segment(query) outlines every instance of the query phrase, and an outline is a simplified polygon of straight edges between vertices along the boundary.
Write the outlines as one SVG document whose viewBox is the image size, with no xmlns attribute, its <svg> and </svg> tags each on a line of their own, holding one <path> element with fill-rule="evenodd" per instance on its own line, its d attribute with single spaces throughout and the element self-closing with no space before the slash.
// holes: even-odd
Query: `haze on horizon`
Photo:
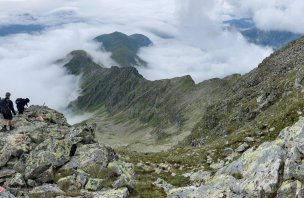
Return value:
<svg viewBox="0 0 304 198">
<path fill-rule="evenodd" d="M 253 19 L 257 27 L 266 30 L 281 30 L 304 34 L 304 21 L 300 19 L 304 2 L 300 0 L 245 0 L 241 1 L 233 0 L 182 0 L 131 0 L 127 2 L 123 0 L 93 0 L 89 1 L 81 0 L 23 0 L 0 0 L 0 26 L 15 24 L 39 24 L 45 27 L 43 31 L 32 34 L 19 34 L 0 37 L 0 69 L 2 76 L 0 80 L 0 92 L 1 96 L 7 91 L 13 92 L 13 98 L 22 97 L 30 97 L 32 104 L 44 104 L 59 110 L 65 109 L 68 103 L 77 97 L 78 84 L 78 78 L 67 74 L 62 65 L 55 64 L 56 60 L 64 58 L 71 51 L 81 49 L 85 50 L 94 57 L 95 61 L 107 67 L 115 64 L 110 58 L 110 54 L 100 51 L 99 46 L 92 42 L 93 38 L 101 34 L 119 31 L 127 34 L 140 33 L 144 34 L 150 38 L 155 45 L 140 50 L 139 55 L 148 62 L 148 67 L 139 69 L 140 73 L 149 80 L 153 80 L 187 75 L 191 75 L 196 82 L 216 77 L 223 77 L 235 73 L 243 74 L 254 68 L 266 57 L 271 53 L 272 49 L 259 46 L 247 42 L 245 38 L 237 31 L 223 28 L 222 22 L 229 19 L 249 17 Z"/>
</svg>

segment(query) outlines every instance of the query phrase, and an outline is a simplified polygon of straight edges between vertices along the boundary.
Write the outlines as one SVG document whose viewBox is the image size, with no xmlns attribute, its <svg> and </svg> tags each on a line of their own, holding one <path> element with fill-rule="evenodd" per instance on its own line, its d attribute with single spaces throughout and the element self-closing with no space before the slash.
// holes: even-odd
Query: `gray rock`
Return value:
<svg viewBox="0 0 304 198">
<path fill-rule="evenodd" d="M 276 198 L 292 198 L 296 197 L 297 193 L 300 190 L 298 189 L 297 188 L 297 182 L 295 181 L 286 181 L 284 182 L 283 182 L 277 192 L 277 194 Z"/>
<path fill-rule="evenodd" d="M 50 168 L 39 175 L 37 177 L 36 181 L 42 183 L 46 183 L 53 182 L 54 178 L 55 171 L 52 165 Z"/>
<path fill-rule="evenodd" d="M 0 171 L 0 178 L 8 177 L 14 174 L 16 172 L 14 170 L 6 168 L 1 168 Z"/>
<path fill-rule="evenodd" d="M 247 137 L 243 140 L 246 142 L 254 142 L 255 141 L 253 137 Z"/>
<path fill-rule="evenodd" d="M 82 142 L 86 144 L 90 144 L 95 143 L 95 134 L 94 129 L 95 131 L 96 126 L 92 125 L 86 125 L 86 126 L 74 128 L 72 129 L 70 135 L 69 133 L 69 138 L 75 143 L 77 143 Z"/>
<path fill-rule="evenodd" d="M 168 195 L 170 191 L 175 188 L 174 186 L 168 183 L 164 180 L 160 178 L 158 178 L 154 183 L 153 181 L 153 185 L 154 185 L 159 188 L 162 188 Z"/>
<path fill-rule="evenodd" d="M 32 187 L 37 187 L 38 185 L 38 183 L 36 181 L 29 179 L 28 178 L 27 183 L 28 186 L 34 188 Z"/>
<path fill-rule="evenodd" d="M 95 191 L 101 190 L 104 185 L 104 180 L 100 179 L 94 179 L 90 178 L 87 183 L 85 187 L 86 190 Z"/>
<path fill-rule="evenodd" d="M 47 184 L 42 186 L 36 187 L 32 190 L 29 193 L 29 198 L 38 198 L 36 197 L 43 198 L 54 197 L 62 195 L 64 195 L 64 191 L 61 190 L 57 185 L 51 184 Z"/>
<path fill-rule="evenodd" d="M 70 157 L 70 152 L 72 147 L 72 143 L 68 140 L 64 139 L 65 140 L 59 140 L 47 139 L 37 147 L 35 149 L 29 156 L 27 159 L 26 164 L 25 175 L 26 179 L 32 179 L 37 177 L 45 171 L 47 171 L 51 166 L 56 167 L 58 167 L 69 161 Z"/>
<path fill-rule="evenodd" d="M 195 182 L 199 182 L 203 181 L 205 182 L 211 179 L 211 173 L 207 171 L 199 171 L 197 172 L 196 172 L 192 174 L 191 173 L 190 180 L 190 181 Z"/>
<path fill-rule="evenodd" d="M 16 173 L 10 181 L 9 186 L 14 187 L 22 187 L 26 186 L 26 183 L 23 177 L 20 173 Z"/>
<path fill-rule="evenodd" d="M 210 168 L 217 170 L 222 168 L 223 166 L 224 168 L 225 162 L 222 160 L 220 160 L 220 161 L 216 163 L 212 163 L 210 166 Z"/>
<path fill-rule="evenodd" d="M 247 143 L 243 143 L 243 144 L 239 146 L 236 150 L 238 152 L 242 152 L 246 150 L 248 147 L 249 149 L 249 145 Z"/>
<path fill-rule="evenodd" d="M 136 183 L 135 178 L 135 176 L 134 165 L 130 163 L 126 163 L 121 161 L 115 161 L 117 162 L 112 162 L 108 164 L 108 168 L 110 169 L 120 177 L 113 183 L 113 187 L 115 188 L 128 187 L 129 189 L 133 189 Z"/>
<path fill-rule="evenodd" d="M 232 154 L 233 153 L 233 149 L 231 148 L 225 148 L 223 154 L 224 156 L 228 156 Z"/>
<path fill-rule="evenodd" d="M 104 191 L 94 192 L 92 194 L 93 198 L 127 198 L 129 194 L 129 192 L 127 188 L 123 188 L 119 189 L 105 190 Z"/>
<path fill-rule="evenodd" d="M 112 186 L 116 189 L 124 187 L 127 187 L 129 189 L 133 189 L 135 185 L 135 180 L 132 180 L 131 178 L 131 180 L 124 175 L 121 175 L 117 180 L 113 182 Z"/>
<path fill-rule="evenodd" d="M 4 188 L 2 192 L 0 192 L 0 197 L 3 198 L 17 198 L 7 190 L 5 189 Z"/>
<path fill-rule="evenodd" d="M 109 161 L 108 158 L 108 151 L 106 147 L 96 143 L 94 144 L 80 145 L 77 149 L 75 154 L 71 159 L 64 167 L 76 168 L 81 169 L 85 171 L 90 169 L 91 168 L 102 169 L 107 167 Z"/>
<path fill-rule="evenodd" d="M 62 178 L 57 181 L 57 184 L 60 189 L 66 192 L 74 192 L 79 190 L 83 187 L 81 183 L 76 180 L 76 176 L 69 176 Z"/>
</svg>

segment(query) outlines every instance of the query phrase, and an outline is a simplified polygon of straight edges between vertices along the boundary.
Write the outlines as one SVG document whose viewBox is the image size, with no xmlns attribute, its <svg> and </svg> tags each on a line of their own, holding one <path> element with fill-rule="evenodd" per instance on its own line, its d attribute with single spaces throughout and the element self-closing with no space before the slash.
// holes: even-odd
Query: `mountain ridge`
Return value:
<svg viewBox="0 0 304 198">
<path fill-rule="evenodd" d="M 129 36 L 120 32 L 115 32 L 108 34 L 104 34 L 94 38 L 94 41 L 103 44 L 100 46 L 106 50 L 106 51 L 111 52 L 111 58 L 115 61 L 121 66 L 124 67 L 143 66 L 147 66 L 147 63 L 137 55 L 137 53 L 141 47 L 147 47 L 151 45 L 153 45 L 152 44 L 151 40 L 147 37 L 141 34 L 135 34 L 129 35 Z"/>
<path fill-rule="evenodd" d="M 267 119 L 267 125 L 273 125 L 279 130 L 293 122 L 294 113 L 284 103 L 288 99 L 285 94 L 289 93 L 292 97 L 291 106 L 302 103 L 297 100 L 299 88 L 295 88 L 295 79 L 301 72 L 302 57 L 304 37 L 273 53 L 256 68 L 244 75 L 234 74 L 222 79 L 217 78 L 208 80 L 195 84 L 190 76 L 154 81 L 149 81 L 143 78 L 135 68 L 121 68 L 117 67 L 107 68 L 99 67 L 97 72 L 92 72 L 93 77 L 88 78 L 82 84 L 88 85 L 80 97 L 72 103 L 73 109 L 90 110 L 100 110 L 95 120 L 108 120 L 109 127 L 106 132 L 110 136 L 110 131 L 117 131 L 114 125 L 118 123 L 122 125 L 120 130 L 124 131 L 129 135 L 138 133 L 132 141 L 126 141 L 131 148 L 133 143 L 137 145 L 133 148 L 137 150 L 141 148 L 138 144 L 143 143 L 143 147 L 166 145 L 170 147 L 179 143 L 184 137 L 188 136 L 185 143 L 197 146 L 201 146 L 204 142 L 211 141 L 214 137 L 227 135 L 235 138 L 234 134 L 245 133 L 240 131 L 252 131 L 251 127 L 256 128 L 254 122 L 261 119 L 268 111 L 277 112 L 273 105 L 276 104 L 285 108 L 284 114 L 291 118 L 286 124 Z M 79 102 L 83 99 L 92 99 L 94 104 L 91 109 L 83 104 L 90 104 L 90 102 Z M 128 125 L 129 120 L 137 124 L 131 130 Z M 145 134 L 144 140 L 139 140 L 139 133 Z M 273 134 L 267 134 L 265 138 L 273 138 Z M 182 137 L 171 142 L 169 138 Z M 89 65 L 94 63 L 89 59 Z M 282 116 L 277 120 L 283 120 Z M 290 85 L 285 87 L 284 83 Z M 284 96 L 284 100 L 279 98 Z"/>
</svg>

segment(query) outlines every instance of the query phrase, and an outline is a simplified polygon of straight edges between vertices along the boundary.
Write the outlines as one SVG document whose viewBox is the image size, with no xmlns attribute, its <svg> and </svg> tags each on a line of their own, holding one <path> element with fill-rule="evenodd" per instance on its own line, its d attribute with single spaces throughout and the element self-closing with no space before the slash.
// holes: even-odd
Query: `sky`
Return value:
<svg viewBox="0 0 304 198">
<path fill-rule="evenodd" d="M 285 30 L 304 34 L 304 20 L 300 20 L 304 1 L 300 0 L 212 0 L 110 0 L 16 0 L 0 0 L 0 25 L 17 24 L 41 24 L 47 27 L 43 32 L 32 34 L 18 34 L 0 38 L 0 95 L 4 95 L 6 91 L 12 92 L 12 98 L 29 97 L 32 104 L 44 104 L 59 110 L 65 109 L 69 102 L 75 99 L 79 92 L 79 78 L 69 75 L 61 64 L 56 63 L 56 60 L 66 57 L 71 51 L 81 49 L 85 50 L 100 64 L 108 68 L 115 63 L 110 59 L 110 54 L 100 50 L 98 45 L 91 40 L 98 35 L 115 31 L 120 31 L 127 34 L 140 33 L 144 34 L 152 40 L 153 45 L 140 50 L 139 55 L 148 62 L 148 68 L 139 68 L 139 72 L 147 79 L 154 80 L 189 75 L 197 82 L 216 77 L 223 77 L 235 73 L 243 74 L 258 66 L 261 61 L 273 52 L 270 48 L 261 47 L 247 42 L 240 33 L 233 30 L 227 30 L 222 27 L 222 21 L 234 18 L 252 17 L 257 26 L 264 30 Z"/>
</svg>

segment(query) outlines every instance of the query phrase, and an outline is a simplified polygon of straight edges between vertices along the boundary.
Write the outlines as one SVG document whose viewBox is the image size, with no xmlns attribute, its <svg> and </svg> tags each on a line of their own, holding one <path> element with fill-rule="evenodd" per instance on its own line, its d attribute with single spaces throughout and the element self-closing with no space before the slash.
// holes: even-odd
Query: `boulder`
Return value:
<svg viewBox="0 0 304 198">
<path fill-rule="evenodd" d="M 236 150 L 236 151 L 240 153 L 244 151 L 248 148 L 249 148 L 249 145 L 247 143 L 243 143 L 243 144 L 239 146 Z"/>
<path fill-rule="evenodd" d="M 7 190 L 1 187 L 0 188 L 0 197 L 3 198 L 17 198 Z"/>
<path fill-rule="evenodd" d="M 228 156 L 232 154 L 233 153 L 233 149 L 231 148 L 225 148 L 223 154 L 224 156 Z"/>
<path fill-rule="evenodd" d="M 42 143 L 38 146 L 35 149 L 29 156 L 26 161 L 25 177 L 28 178 L 32 179 L 37 177 L 45 171 L 47 171 L 51 166 L 55 167 L 55 168 L 60 166 L 69 161 L 70 157 L 70 153 L 72 146 L 72 144 L 68 139 L 60 140 L 47 139 Z"/>
<path fill-rule="evenodd" d="M 104 185 L 104 180 L 102 179 L 94 179 L 90 178 L 85 186 L 85 189 L 91 191 L 96 191 L 101 190 Z"/>
<path fill-rule="evenodd" d="M 195 182 L 203 182 L 201 181 L 205 182 L 211 179 L 211 173 L 207 171 L 202 171 L 204 170 L 200 171 L 199 171 L 191 174 L 190 177 L 190 181 Z"/>
<path fill-rule="evenodd" d="M 76 180 L 76 176 L 74 174 L 73 176 L 69 176 L 59 179 L 57 182 L 58 187 L 62 190 L 66 192 L 74 192 L 78 191 L 83 187 L 81 183 L 80 182 Z"/>
<path fill-rule="evenodd" d="M 26 183 L 23 177 L 20 173 L 16 173 L 10 181 L 9 184 L 9 186 L 14 187 L 22 187 L 26 186 Z"/>
<path fill-rule="evenodd" d="M 298 189 L 297 182 L 298 181 L 286 181 L 284 182 L 283 182 L 277 192 L 276 198 L 292 198 L 297 197 L 297 192 L 301 189 Z"/>
<path fill-rule="evenodd" d="M 50 168 L 45 171 L 38 176 L 36 180 L 38 182 L 42 183 L 46 183 L 53 182 L 54 178 L 55 171 L 53 167 L 54 166 L 50 166 Z"/>
<path fill-rule="evenodd" d="M 122 188 L 118 189 L 113 189 L 96 192 L 93 192 L 92 194 L 93 198 L 127 198 L 129 194 L 129 192 L 127 188 Z"/>
<path fill-rule="evenodd" d="M 158 178 L 154 183 L 153 181 L 153 185 L 159 188 L 162 188 L 168 195 L 170 191 L 175 188 L 175 187 L 164 180 L 160 178 Z"/>
<path fill-rule="evenodd" d="M 91 169 L 95 169 L 99 170 L 103 169 L 107 167 L 109 161 L 108 158 L 108 151 L 106 147 L 96 143 L 94 144 L 90 144 L 80 145 L 78 146 L 74 156 L 71 159 L 65 166 L 64 164 L 64 168 L 76 168 L 84 170 L 86 172 L 90 170 Z"/>
<path fill-rule="evenodd" d="M 0 171 L 0 178 L 8 177 L 13 175 L 15 172 L 14 170 L 7 168 L 1 168 Z"/>
<path fill-rule="evenodd" d="M 54 184 L 47 184 L 42 186 L 36 187 L 29 192 L 29 198 L 47 198 L 54 197 L 66 194 L 56 185 Z"/>
<path fill-rule="evenodd" d="M 253 137 L 245 137 L 244 141 L 247 142 L 254 142 L 255 141 Z"/>
<path fill-rule="evenodd" d="M 210 168 L 217 170 L 222 168 L 223 166 L 224 168 L 225 162 L 222 160 L 220 160 L 220 161 L 216 163 L 212 163 L 210 166 Z"/>
<path fill-rule="evenodd" d="M 117 162 L 113 162 L 109 163 L 108 168 L 110 169 L 120 177 L 113 183 L 113 187 L 117 189 L 118 188 L 124 187 L 128 187 L 130 189 L 134 188 L 136 182 L 135 180 L 135 176 L 134 165 L 130 163 L 126 163 L 121 161 L 115 161 Z"/>
<path fill-rule="evenodd" d="M 85 144 L 91 144 L 95 143 L 95 135 L 94 131 L 96 127 L 97 126 L 91 125 L 86 125 L 82 127 L 73 128 L 69 134 L 69 136 L 68 134 L 69 139 L 75 143 L 77 143 L 81 142 Z"/>
</svg>

